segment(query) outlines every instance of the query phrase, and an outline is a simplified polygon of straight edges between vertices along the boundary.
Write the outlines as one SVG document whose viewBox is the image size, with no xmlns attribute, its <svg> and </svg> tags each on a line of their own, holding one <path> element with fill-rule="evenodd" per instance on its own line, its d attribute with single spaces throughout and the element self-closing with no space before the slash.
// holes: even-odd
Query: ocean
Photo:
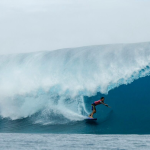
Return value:
<svg viewBox="0 0 150 150">
<path fill-rule="evenodd" d="M 138 148 L 145 149 L 149 148 L 150 120 L 150 99 L 150 42 L 145 43 L 125 44 L 120 44 L 80 47 L 78 48 L 70 48 L 52 51 L 5 55 L 0 55 L 0 142 L 0 146 L 4 149 L 20 149 L 20 145 L 24 149 L 39 149 L 51 149 L 53 146 L 56 149 L 70 149 L 71 145 L 73 149 L 90 149 L 94 148 L 103 149 L 134 149 Z M 103 95 L 105 98 L 105 102 L 112 107 L 110 108 L 100 105 L 96 107 L 97 113 L 93 115 L 98 121 L 87 121 L 86 118 L 91 112 L 91 105 L 94 101 L 99 100 Z M 119 140 L 123 144 L 116 145 Z M 14 142 L 17 144 L 15 148 Z"/>
<path fill-rule="evenodd" d="M 12 133 L 8 134 L 4 133 L 6 134 L 0 134 L 0 148 L 4 150 L 10 149 L 11 150 L 17 150 L 15 149 L 24 150 L 40 150 L 44 150 L 49 149 L 49 150 L 53 149 L 70 150 L 79 150 L 77 149 L 88 150 L 95 149 L 106 150 L 110 149 L 115 150 L 124 150 L 128 149 L 137 150 L 137 149 L 144 150 L 149 150 L 150 148 L 150 136 L 148 135 L 108 135 L 82 134 L 15 134 L 17 133 L 13 134 Z"/>
</svg>

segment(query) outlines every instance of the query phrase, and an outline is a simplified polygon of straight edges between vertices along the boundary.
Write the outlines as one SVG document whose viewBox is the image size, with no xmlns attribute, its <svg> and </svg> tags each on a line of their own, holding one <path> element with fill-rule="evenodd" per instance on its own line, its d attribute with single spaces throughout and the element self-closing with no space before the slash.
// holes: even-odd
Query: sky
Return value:
<svg viewBox="0 0 150 150">
<path fill-rule="evenodd" d="M 0 55 L 6 54 L 19 53 L 53 50 L 65 48 L 79 47 L 83 46 L 96 45 L 108 44 L 125 43 L 129 43 L 146 42 L 150 41 L 150 0 L 0 0 Z"/>
</svg>

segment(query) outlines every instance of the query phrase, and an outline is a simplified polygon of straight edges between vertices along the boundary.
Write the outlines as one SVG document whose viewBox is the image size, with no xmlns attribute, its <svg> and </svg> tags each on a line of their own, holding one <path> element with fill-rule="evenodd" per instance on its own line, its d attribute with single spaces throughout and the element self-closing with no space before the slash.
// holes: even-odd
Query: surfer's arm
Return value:
<svg viewBox="0 0 150 150">
<path fill-rule="evenodd" d="M 108 104 L 106 104 L 102 102 L 100 103 L 108 107 Z"/>
</svg>

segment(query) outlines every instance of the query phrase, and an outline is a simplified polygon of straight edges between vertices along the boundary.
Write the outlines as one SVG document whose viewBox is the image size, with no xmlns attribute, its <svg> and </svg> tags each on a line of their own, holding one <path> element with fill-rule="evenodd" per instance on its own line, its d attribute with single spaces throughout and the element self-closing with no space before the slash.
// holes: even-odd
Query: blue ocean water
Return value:
<svg viewBox="0 0 150 150">
<path fill-rule="evenodd" d="M 78 134 L 150 134 L 150 108 L 150 91 L 150 43 L 139 43 L 135 44 L 124 44 L 106 45 L 85 47 L 59 50 L 22 54 L 4 55 L 0 56 L 0 133 L 48 133 L 67 134 L 71 133 Z M 97 112 L 94 116 L 99 120 L 95 121 L 86 121 L 85 119 L 91 111 L 91 104 L 102 96 L 106 97 L 104 102 L 109 104 L 112 108 L 108 108 L 102 105 L 97 106 Z"/>
<path fill-rule="evenodd" d="M 126 150 L 130 149 L 135 150 L 139 149 L 142 150 L 149 150 L 150 148 L 150 136 L 148 135 L 105 135 L 85 134 L 30 134 L 2 133 L 4 134 L 0 134 L 0 148 L 4 150 L 31 150 L 29 149 L 34 150 L 40 149 L 49 150 L 55 149 L 55 150 L 59 149 L 64 150 L 76 150 L 80 149 L 85 150 L 97 149 L 102 150 Z"/>
</svg>

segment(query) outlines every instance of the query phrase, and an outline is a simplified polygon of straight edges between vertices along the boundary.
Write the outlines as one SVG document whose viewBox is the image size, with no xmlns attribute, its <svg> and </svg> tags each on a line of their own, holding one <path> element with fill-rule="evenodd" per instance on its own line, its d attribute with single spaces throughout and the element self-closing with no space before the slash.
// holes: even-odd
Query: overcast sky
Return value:
<svg viewBox="0 0 150 150">
<path fill-rule="evenodd" d="M 61 49 L 62 48 L 76 47 L 92 45 L 96 45 L 116 43 L 126 43 L 143 42 L 150 41 L 150 0 L 0 0 L 0 54 L 20 53 L 27 52 Z"/>
</svg>

